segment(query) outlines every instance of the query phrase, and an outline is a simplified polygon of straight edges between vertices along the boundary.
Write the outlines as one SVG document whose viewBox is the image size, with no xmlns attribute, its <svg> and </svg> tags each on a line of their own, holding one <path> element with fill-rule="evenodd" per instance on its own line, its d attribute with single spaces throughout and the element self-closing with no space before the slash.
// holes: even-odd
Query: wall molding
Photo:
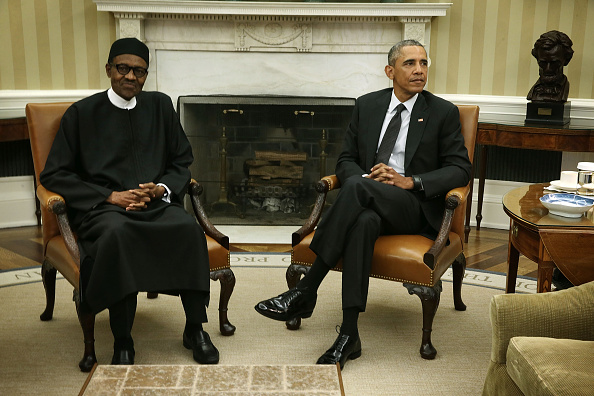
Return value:
<svg viewBox="0 0 594 396">
<path fill-rule="evenodd" d="M 524 97 L 512 96 L 468 95 L 435 93 L 435 94 L 456 104 L 478 105 L 480 109 L 479 122 L 503 122 L 507 121 L 522 122 L 525 117 L 526 105 L 527 101 Z M 24 110 L 27 103 L 32 102 L 38 103 L 55 102 L 70 102 L 79 100 L 103 90 L 0 90 L 0 119 L 24 117 Z M 572 125 L 588 128 L 594 128 L 594 99 L 581 99 L 569 98 L 572 107 L 571 111 Z"/>
<path fill-rule="evenodd" d="M 468 95 L 450 94 L 435 94 L 456 104 L 478 105 L 480 107 L 479 122 L 517 122 L 521 123 L 525 120 L 527 99 L 525 97 L 513 96 Z M 571 122 L 572 126 L 587 128 L 594 128 L 594 99 L 581 99 L 569 98 L 571 105 Z"/>
<path fill-rule="evenodd" d="M 74 102 L 101 91 L 102 90 L 0 90 L 0 119 L 20 118 L 25 116 L 25 107 L 27 103 L 41 103 L 64 102 Z"/>
</svg>

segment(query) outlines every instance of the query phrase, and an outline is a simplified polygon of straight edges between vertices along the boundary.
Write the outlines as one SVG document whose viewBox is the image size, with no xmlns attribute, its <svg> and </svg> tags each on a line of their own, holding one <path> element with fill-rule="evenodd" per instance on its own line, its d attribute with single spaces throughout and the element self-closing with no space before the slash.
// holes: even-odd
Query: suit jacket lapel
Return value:
<svg viewBox="0 0 594 396">
<path fill-rule="evenodd" d="M 375 155 L 379 141 L 382 125 L 391 99 L 392 89 L 386 89 L 384 95 L 381 95 L 377 100 L 370 118 L 366 158 L 367 160 L 365 166 L 367 171 L 376 164 L 374 164 Z"/>
<path fill-rule="evenodd" d="M 407 138 L 405 152 L 405 160 L 404 165 L 405 173 L 419 145 L 430 115 L 429 112 L 429 108 L 422 93 L 420 93 L 416 101 L 412 111 L 411 116 Z"/>
</svg>

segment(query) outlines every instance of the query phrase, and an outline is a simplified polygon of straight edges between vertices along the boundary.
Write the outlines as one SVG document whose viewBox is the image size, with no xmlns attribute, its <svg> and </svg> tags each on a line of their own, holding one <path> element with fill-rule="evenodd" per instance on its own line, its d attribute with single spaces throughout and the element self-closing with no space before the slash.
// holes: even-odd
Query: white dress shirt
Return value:
<svg viewBox="0 0 594 396">
<path fill-rule="evenodd" d="M 393 168 L 397 172 L 403 176 L 405 172 L 404 168 L 404 164 L 406 143 L 412 110 L 419 94 L 415 94 L 412 98 L 403 103 L 406 109 L 402 110 L 400 131 L 397 138 L 395 145 L 387 165 Z M 385 116 L 376 151 L 378 150 L 389 123 L 396 112 L 396 108 L 400 103 L 392 90 L 391 100 Z"/>
</svg>

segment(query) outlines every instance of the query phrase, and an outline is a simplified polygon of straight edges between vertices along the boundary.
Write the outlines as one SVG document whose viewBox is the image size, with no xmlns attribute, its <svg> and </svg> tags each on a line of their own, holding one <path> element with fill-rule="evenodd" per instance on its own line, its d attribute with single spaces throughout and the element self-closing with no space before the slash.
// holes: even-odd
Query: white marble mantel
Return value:
<svg viewBox="0 0 594 396">
<path fill-rule="evenodd" d="M 179 95 L 198 94 L 275 94 L 301 96 L 333 96 L 356 97 L 368 91 L 389 86 L 383 71 L 389 47 L 403 39 L 416 39 L 429 48 L 432 17 L 445 16 L 452 3 L 344 3 L 298 2 L 204 1 L 176 0 L 94 0 L 99 11 L 112 12 L 116 20 L 116 37 L 137 37 L 146 43 L 151 51 L 150 72 L 146 87 L 168 93 L 175 101 Z"/>
<path fill-rule="evenodd" d="M 226 1 L 164 0 L 93 0 L 97 5 L 98 11 L 105 11 L 127 13 L 141 13 L 194 14 L 245 15 L 292 15 L 327 16 L 331 15 L 356 16 L 443 16 L 452 3 L 371 3 L 305 2 L 277 1 L 273 2 L 241 1 Z"/>
</svg>

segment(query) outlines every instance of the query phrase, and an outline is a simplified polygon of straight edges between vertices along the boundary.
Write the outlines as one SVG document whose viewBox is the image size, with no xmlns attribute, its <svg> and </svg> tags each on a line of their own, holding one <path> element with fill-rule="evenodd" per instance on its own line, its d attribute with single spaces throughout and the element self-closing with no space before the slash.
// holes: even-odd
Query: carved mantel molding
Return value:
<svg viewBox="0 0 594 396">
<path fill-rule="evenodd" d="M 138 13 L 190 15 L 194 14 L 213 15 L 283 15 L 306 16 L 341 16 L 345 17 L 362 16 L 444 16 L 453 3 L 329 3 L 307 2 L 268 2 L 216 1 L 168 0 L 93 0 L 97 5 L 98 11 L 105 11 L 125 13 Z"/>
<path fill-rule="evenodd" d="M 152 21 L 168 21 L 177 20 L 187 23 L 192 21 L 213 22 L 231 22 L 230 28 L 235 31 L 234 46 L 236 51 L 261 51 L 276 48 L 280 51 L 316 51 L 315 32 L 311 29 L 319 29 L 325 24 L 370 24 L 377 23 L 398 25 L 401 39 L 416 39 L 429 46 L 430 25 L 432 17 L 444 16 L 453 3 L 344 3 L 208 1 L 172 0 L 92 0 L 96 3 L 98 11 L 112 12 L 116 20 L 117 37 L 136 37 L 144 41 L 152 41 L 145 36 L 146 25 Z M 320 51 L 324 52 L 328 50 L 327 43 L 321 43 Z"/>
<path fill-rule="evenodd" d="M 93 0 L 99 12 L 110 12 L 116 19 L 116 38 L 135 37 L 146 43 L 150 52 L 149 66 L 151 74 L 144 89 L 165 91 L 175 102 L 179 95 L 196 94 L 233 94 L 256 95 L 264 94 L 314 96 L 355 97 L 362 91 L 383 88 L 388 82 L 384 70 L 386 55 L 394 44 L 403 39 L 417 39 L 430 51 L 431 24 L 434 17 L 445 16 L 453 3 L 344 3 L 296 1 L 270 2 L 254 1 L 156 0 Z"/>
</svg>

